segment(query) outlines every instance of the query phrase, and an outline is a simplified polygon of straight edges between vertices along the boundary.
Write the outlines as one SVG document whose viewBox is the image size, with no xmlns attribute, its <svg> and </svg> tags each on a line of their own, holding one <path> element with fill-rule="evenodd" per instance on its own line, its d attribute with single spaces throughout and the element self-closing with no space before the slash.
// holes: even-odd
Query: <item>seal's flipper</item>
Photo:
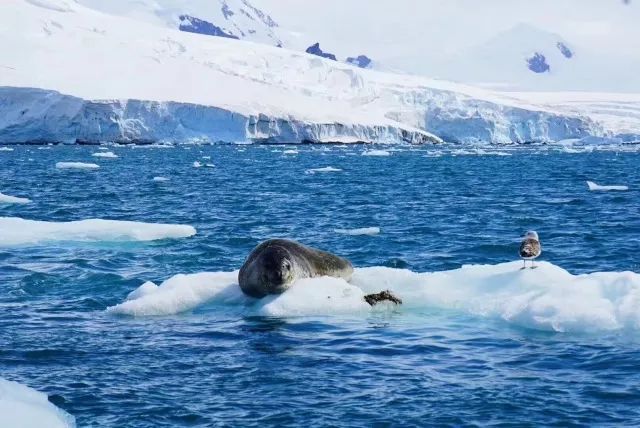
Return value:
<svg viewBox="0 0 640 428">
<path fill-rule="evenodd" d="M 402 304 L 402 300 L 392 294 L 388 289 L 384 291 L 364 296 L 365 301 L 372 306 L 374 306 L 378 303 L 385 301 L 389 301 L 397 305 Z"/>
</svg>

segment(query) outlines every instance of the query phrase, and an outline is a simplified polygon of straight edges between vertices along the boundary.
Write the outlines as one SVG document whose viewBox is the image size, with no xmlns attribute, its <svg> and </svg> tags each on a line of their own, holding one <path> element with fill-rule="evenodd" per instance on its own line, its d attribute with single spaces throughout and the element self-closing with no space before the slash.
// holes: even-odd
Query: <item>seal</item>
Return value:
<svg viewBox="0 0 640 428">
<path fill-rule="evenodd" d="M 353 266 L 349 261 L 336 255 L 304 245 L 294 241 L 285 239 L 272 239 L 259 244 L 249 255 L 240 270 L 238 278 L 240 287 L 244 293 L 252 297 L 261 298 L 271 294 L 279 294 L 285 292 L 296 280 L 324 276 L 329 276 L 343 279 L 349 282 L 353 273 Z M 389 291 L 365 296 L 365 301 L 372 306 L 382 301 L 388 300 L 399 305 L 402 301 L 394 297 Z"/>
<path fill-rule="evenodd" d="M 329 276 L 343 279 L 349 281 L 353 273 L 353 266 L 348 260 L 327 252 L 312 248 L 291 240 L 281 239 L 272 239 L 259 244 L 249 255 L 239 272 L 239 285 L 243 292 L 252 297 L 260 298 L 270 294 L 279 294 L 287 290 L 296 280 L 324 276 Z"/>
</svg>

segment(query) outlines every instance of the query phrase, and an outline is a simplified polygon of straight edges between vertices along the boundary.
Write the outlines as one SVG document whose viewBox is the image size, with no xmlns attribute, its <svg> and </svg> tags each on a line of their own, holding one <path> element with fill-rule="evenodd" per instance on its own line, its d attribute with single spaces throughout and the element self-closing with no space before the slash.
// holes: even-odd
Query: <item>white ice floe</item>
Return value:
<svg viewBox="0 0 640 428">
<path fill-rule="evenodd" d="M 207 163 L 203 165 L 206 167 L 209 168 L 215 168 L 215 165 L 211 163 Z"/>
<path fill-rule="evenodd" d="M 196 230 L 191 226 L 185 225 L 146 223 L 131 221 L 122 221 L 98 219 L 91 219 L 67 222 L 53 222 L 29 220 L 15 217 L 0 217 L 0 246 L 35 244 L 56 241 L 80 241 L 84 242 L 113 241 L 149 241 L 163 239 L 191 237 L 196 234 Z"/>
<path fill-rule="evenodd" d="M 11 381 L 0 378 L 0 426 L 8 428 L 68 428 L 75 427 L 75 421 L 73 417 L 49 402 L 46 394 L 16 382 Z"/>
<path fill-rule="evenodd" d="M 331 172 L 339 172 L 343 170 L 341 169 L 329 166 L 326 167 L 310 169 L 309 169 L 305 172 L 308 174 L 322 173 Z"/>
<path fill-rule="evenodd" d="M 111 313 L 135 316 L 158 315 L 169 315 L 192 310 L 207 303 L 215 308 L 221 306 L 242 313 L 282 316 L 331 315 L 350 315 L 368 313 L 369 309 L 363 300 L 363 295 L 388 289 L 405 301 L 398 311 L 424 311 L 430 308 L 461 312 L 480 317 L 501 319 L 510 324 L 533 329 L 567 332 L 584 332 L 625 329 L 640 332 L 640 274 L 629 272 L 608 272 L 574 275 L 559 267 L 543 261 L 536 270 L 520 270 L 520 261 L 495 265 L 472 265 L 449 271 L 423 273 L 380 267 L 356 269 L 350 283 L 334 278 L 318 278 L 301 280 L 283 294 L 258 300 L 244 296 L 237 284 L 237 272 L 223 272 L 176 275 L 156 288 L 147 284 L 138 292 L 122 303 L 108 309 Z"/>
<path fill-rule="evenodd" d="M 590 191 L 626 191 L 629 189 L 628 186 L 620 185 L 599 185 L 591 181 L 587 181 L 587 184 Z"/>
<path fill-rule="evenodd" d="M 198 161 L 194 161 L 193 163 L 193 167 L 195 168 L 199 168 L 202 167 L 202 163 L 201 163 Z"/>
<path fill-rule="evenodd" d="M 27 204 L 31 202 L 31 200 L 27 198 L 16 197 L 0 193 L 0 204 Z"/>
<path fill-rule="evenodd" d="M 290 150 L 286 150 L 282 152 L 283 154 L 288 155 L 292 155 L 300 153 L 297 151 L 299 150 L 291 149 Z"/>
<path fill-rule="evenodd" d="M 366 228 L 346 229 L 334 229 L 334 232 L 341 234 L 356 236 L 361 235 L 376 235 L 380 233 L 380 227 L 364 227 Z"/>
<path fill-rule="evenodd" d="M 96 169 L 100 168 L 100 166 L 94 163 L 72 162 L 57 162 L 56 164 L 56 168 L 61 169 Z"/>
<path fill-rule="evenodd" d="M 153 181 L 156 182 L 165 182 L 170 181 L 170 179 L 166 177 L 160 176 L 155 176 L 157 177 L 153 177 Z"/>
<path fill-rule="evenodd" d="M 92 156 L 96 157 L 105 158 L 118 158 L 118 155 L 110 151 L 105 151 L 107 152 L 97 152 L 92 154 Z"/>
<path fill-rule="evenodd" d="M 0 147 L 0 151 L 14 151 L 14 149 L 9 147 Z"/>
<path fill-rule="evenodd" d="M 367 150 L 362 153 L 363 156 L 389 156 L 392 154 L 388 151 L 384 150 Z"/>
</svg>

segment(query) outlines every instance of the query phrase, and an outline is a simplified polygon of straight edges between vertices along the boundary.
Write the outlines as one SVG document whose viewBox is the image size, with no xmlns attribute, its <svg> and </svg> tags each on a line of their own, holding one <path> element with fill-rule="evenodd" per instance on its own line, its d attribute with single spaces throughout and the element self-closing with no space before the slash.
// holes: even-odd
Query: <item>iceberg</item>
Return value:
<svg viewBox="0 0 640 428">
<path fill-rule="evenodd" d="M 24 198 L 16 197 L 0 193 L 0 204 L 27 204 L 31 202 L 31 200 L 27 198 Z"/>
<path fill-rule="evenodd" d="M 182 225 L 146 223 L 131 221 L 124 221 L 97 219 L 93 219 L 65 222 L 53 222 L 29 220 L 16 217 L 0 217 L 0 246 L 29 245 L 61 241 L 100 242 L 127 241 L 150 241 L 164 239 L 172 239 L 189 237 L 196 234 L 196 230 L 192 226 Z"/>
<path fill-rule="evenodd" d="M 283 294 L 259 299 L 250 298 L 244 295 L 237 284 L 237 272 L 218 272 L 177 275 L 157 286 L 146 283 L 121 303 L 107 309 L 108 313 L 132 316 L 148 316 L 171 315 L 190 311 L 203 306 L 216 311 L 224 309 L 240 314 L 278 316 L 344 315 L 353 316 L 366 316 L 372 310 L 363 300 L 364 295 L 388 289 L 403 300 L 404 305 L 393 309 L 402 312 L 424 311 L 432 309 L 460 312 L 477 317 L 500 319 L 512 325 L 531 329 L 562 332 L 593 332 L 625 329 L 640 333 L 640 274 L 629 272 L 601 272 L 579 275 L 573 275 L 560 267 L 542 261 L 537 270 L 520 270 L 520 261 L 491 265 L 468 265 L 449 271 L 422 273 L 384 267 L 356 268 L 350 284 L 340 279 L 326 277 L 300 280 Z"/>
<path fill-rule="evenodd" d="M 60 409 L 48 401 L 47 395 L 19 383 L 0 378 L 0 426 L 4 427 L 21 428 L 72 428 L 76 426 L 74 417 Z"/>
</svg>

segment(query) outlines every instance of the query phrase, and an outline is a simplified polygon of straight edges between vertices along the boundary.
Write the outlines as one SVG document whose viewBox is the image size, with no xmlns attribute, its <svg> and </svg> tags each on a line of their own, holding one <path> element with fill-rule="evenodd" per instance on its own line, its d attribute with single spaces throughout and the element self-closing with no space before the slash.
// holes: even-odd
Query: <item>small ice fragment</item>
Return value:
<svg viewBox="0 0 640 428">
<path fill-rule="evenodd" d="M 118 158 L 118 156 L 114 153 L 110 151 L 106 151 L 108 152 L 99 152 L 93 153 L 92 157 L 93 156 L 95 157 L 106 158 Z"/>
<path fill-rule="evenodd" d="M 100 166 L 96 164 L 92 163 L 74 162 L 57 162 L 56 164 L 56 168 L 61 169 L 96 169 L 100 168 Z"/>
<path fill-rule="evenodd" d="M 389 156 L 392 154 L 388 151 L 382 150 L 367 150 L 362 153 L 363 156 Z"/>
<path fill-rule="evenodd" d="M 16 197 L 0 193 L 0 203 L 11 204 L 27 204 L 31 202 L 31 200 L 27 198 L 24 198 Z"/>
<path fill-rule="evenodd" d="M 366 235 L 372 236 L 380 233 L 380 227 L 364 227 L 366 228 L 346 229 L 334 229 L 334 232 L 341 234 L 349 235 L 353 236 Z"/>
<path fill-rule="evenodd" d="M 321 168 L 310 169 L 305 172 L 308 174 L 320 173 L 329 172 L 338 172 L 342 171 L 342 169 L 336 168 L 329 166 Z"/>
<path fill-rule="evenodd" d="M 599 185 L 591 181 L 587 181 L 587 184 L 590 191 L 626 191 L 629 189 L 628 186 L 620 185 Z"/>
</svg>

